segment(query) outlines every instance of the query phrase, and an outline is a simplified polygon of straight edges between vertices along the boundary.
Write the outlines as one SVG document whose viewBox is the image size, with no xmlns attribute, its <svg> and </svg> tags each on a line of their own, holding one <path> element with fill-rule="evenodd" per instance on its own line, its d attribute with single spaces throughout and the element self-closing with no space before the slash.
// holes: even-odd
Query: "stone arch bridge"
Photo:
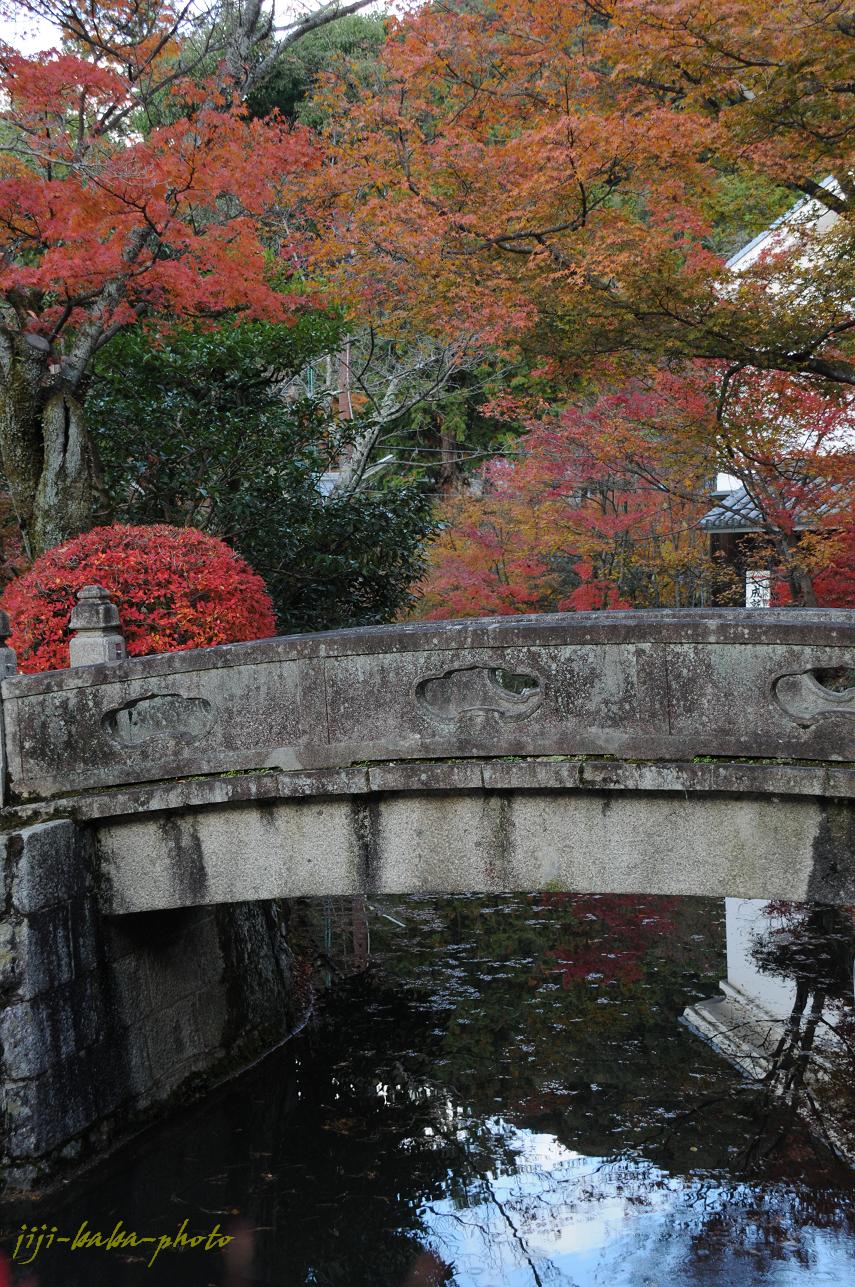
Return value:
<svg viewBox="0 0 855 1287">
<path fill-rule="evenodd" d="M 299 971 L 316 959 L 312 926 L 303 952 L 301 921 L 318 905 L 286 901 L 308 895 L 352 895 L 358 913 L 361 893 L 542 890 L 714 895 L 855 902 L 855 612 L 710 612 L 602 613 L 395 626 L 286 638 L 127 661 L 115 609 L 96 587 L 88 587 L 73 612 L 72 669 L 29 676 L 10 674 L 2 681 L 4 906 L 0 916 L 0 1178 L 6 1197 L 47 1184 L 267 1052 L 301 1021 Z M 7 649 L 0 668 L 14 669 Z"/>
<path fill-rule="evenodd" d="M 101 911 L 110 914 L 310 895 L 551 889 L 855 901 L 855 611 L 765 610 L 572 614 L 410 624 L 296 636 L 6 678 L 2 686 L 7 826 L 67 817 L 80 826 L 94 845 Z"/>
</svg>

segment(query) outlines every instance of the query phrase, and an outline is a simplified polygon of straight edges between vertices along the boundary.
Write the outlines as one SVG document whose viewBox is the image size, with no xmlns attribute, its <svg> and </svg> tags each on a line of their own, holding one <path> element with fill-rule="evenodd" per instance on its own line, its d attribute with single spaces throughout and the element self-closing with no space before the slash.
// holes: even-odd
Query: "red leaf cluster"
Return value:
<svg viewBox="0 0 855 1287">
<path fill-rule="evenodd" d="M 10 643 L 17 651 L 20 670 L 27 673 L 68 667 L 69 617 L 79 589 L 95 583 L 106 588 L 118 606 L 129 655 L 137 656 L 250 640 L 275 634 L 273 606 L 261 577 L 221 540 L 197 530 L 166 525 L 138 526 L 115 525 L 94 529 L 42 555 L 27 573 L 11 582 L 1 601 L 14 626 Z"/>
<path fill-rule="evenodd" d="M 73 381 L 89 359 L 93 332 L 111 332 L 145 315 L 173 321 L 186 316 L 205 318 L 236 309 L 250 317 L 290 322 L 297 303 L 281 289 L 301 259 L 301 242 L 287 231 L 280 213 L 293 200 L 293 178 L 320 164 L 320 154 L 308 130 L 276 115 L 252 120 L 226 78 L 202 83 L 179 73 L 182 19 L 160 0 L 152 0 L 143 23 L 138 6 L 107 0 L 74 20 L 68 48 L 24 56 L 5 46 L 0 64 L 0 90 L 3 100 L 4 147 L 0 162 L 0 285 L 20 332 L 50 342 L 52 366 Z"/>
<path fill-rule="evenodd" d="M 442 511 L 443 529 L 432 545 L 417 612 L 428 619 L 538 611 L 586 611 L 686 604 L 689 586 L 707 576 L 706 540 L 696 523 L 708 506 L 707 481 L 712 468 L 709 427 L 713 409 L 702 383 L 660 372 L 646 386 L 636 379 L 584 406 L 574 406 L 536 420 L 518 442 L 514 459 L 495 459 L 480 469 L 480 489 L 447 499 Z"/>
<path fill-rule="evenodd" d="M 836 556 L 830 566 L 813 580 L 818 606 L 825 607 L 855 608 L 855 520 L 843 532 Z"/>
<path fill-rule="evenodd" d="M 855 511 L 851 511 L 842 521 L 834 539 L 828 542 L 829 556 L 826 563 L 813 577 L 813 587 L 818 608 L 855 608 Z M 775 606 L 790 606 L 793 602 L 792 590 L 782 576 L 773 586 L 773 602 Z"/>
</svg>

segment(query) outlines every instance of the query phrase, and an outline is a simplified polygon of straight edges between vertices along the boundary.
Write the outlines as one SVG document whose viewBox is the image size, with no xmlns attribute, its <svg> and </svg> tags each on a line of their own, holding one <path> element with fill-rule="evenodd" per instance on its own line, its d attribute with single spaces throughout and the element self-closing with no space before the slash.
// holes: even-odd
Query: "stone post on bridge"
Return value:
<svg viewBox="0 0 855 1287">
<path fill-rule="evenodd" d="M 77 667 L 103 663 L 113 663 L 125 659 L 127 655 L 118 609 L 105 588 L 91 584 L 78 591 L 77 600 L 70 617 L 70 627 L 74 633 L 69 643 L 70 667 Z"/>
<path fill-rule="evenodd" d="M 7 642 L 12 632 L 10 621 L 8 615 L 4 610 L 0 610 L 0 679 L 15 675 L 17 671 L 17 660 L 15 650 L 10 647 Z"/>
</svg>

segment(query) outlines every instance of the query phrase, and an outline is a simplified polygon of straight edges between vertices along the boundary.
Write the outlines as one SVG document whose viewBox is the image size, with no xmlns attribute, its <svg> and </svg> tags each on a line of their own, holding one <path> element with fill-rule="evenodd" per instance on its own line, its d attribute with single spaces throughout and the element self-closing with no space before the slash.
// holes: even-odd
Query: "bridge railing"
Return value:
<svg viewBox="0 0 855 1287">
<path fill-rule="evenodd" d="M 178 778 L 276 769 L 298 770 L 395 761 L 520 757 L 612 757 L 623 760 L 682 761 L 704 758 L 852 762 L 855 757 L 855 611 L 772 609 L 580 613 L 394 625 L 302 635 L 131 659 L 117 659 L 124 651 L 111 605 L 94 593 L 78 604 L 71 670 L 7 676 L 1 685 L 9 798 L 20 801 Z"/>
</svg>

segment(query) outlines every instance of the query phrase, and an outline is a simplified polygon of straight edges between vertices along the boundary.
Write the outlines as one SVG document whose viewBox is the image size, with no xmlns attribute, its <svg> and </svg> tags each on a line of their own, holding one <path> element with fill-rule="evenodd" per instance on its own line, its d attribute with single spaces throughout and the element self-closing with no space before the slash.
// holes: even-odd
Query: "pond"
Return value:
<svg viewBox="0 0 855 1287">
<path fill-rule="evenodd" d="M 327 925 L 349 928 L 360 971 L 334 981 L 311 1024 L 270 1057 L 191 1112 L 141 1138 L 32 1218 L 63 1235 L 122 1227 L 143 1237 L 207 1236 L 208 1241 L 180 1251 L 157 1243 L 89 1248 L 43 1244 L 28 1266 L 15 1265 L 10 1280 L 31 1287 L 133 1286 L 144 1283 L 194 1287 L 322 1285 L 326 1287 L 524 1287 L 680 1287 L 684 1284 L 855 1285 L 855 1020 L 852 1007 L 853 913 L 838 909 L 711 900 L 545 895 L 384 900 L 377 905 L 327 904 Z"/>
</svg>

